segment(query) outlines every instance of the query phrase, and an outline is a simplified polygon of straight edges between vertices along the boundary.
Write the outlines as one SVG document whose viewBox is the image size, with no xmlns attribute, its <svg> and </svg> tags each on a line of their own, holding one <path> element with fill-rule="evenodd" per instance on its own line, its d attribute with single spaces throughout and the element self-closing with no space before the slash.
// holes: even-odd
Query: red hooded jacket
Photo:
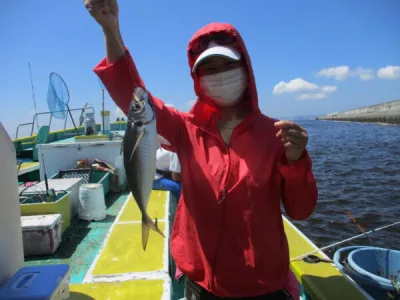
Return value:
<svg viewBox="0 0 400 300">
<path fill-rule="evenodd" d="M 195 33 L 188 46 L 189 65 L 191 70 L 195 60 L 189 53 L 191 46 L 202 35 L 223 31 L 236 37 L 235 47 L 244 55 L 249 77 L 249 84 L 244 108 L 250 112 L 246 119 L 235 128 L 228 148 L 217 130 L 215 121 L 218 115 L 218 107 L 203 96 L 196 75 L 191 72 L 198 100 L 189 113 L 180 112 L 151 95 L 156 115 L 158 133 L 172 144 L 167 148 L 177 153 L 181 166 L 182 191 L 171 235 L 171 252 L 176 264 L 186 276 L 217 296 L 224 297 L 247 297 L 260 295 L 282 289 L 288 277 L 289 259 L 287 239 L 284 230 L 280 207 L 281 199 L 289 217 L 296 220 L 303 220 L 309 217 L 315 208 L 317 199 L 317 188 L 312 172 L 311 160 L 306 150 L 301 159 L 289 165 L 281 142 L 276 136 L 275 120 L 260 113 L 254 76 L 249 56 L 241 37 L 235 28 L 228 24 L 211 23 Z M 144 85 L 127 49 L 125 56 L 110 65 L 105 58 L 93 69 L 106 87 L 111 97 L 125 114 L 128 110 L 134 87 Z"/>
</svg>

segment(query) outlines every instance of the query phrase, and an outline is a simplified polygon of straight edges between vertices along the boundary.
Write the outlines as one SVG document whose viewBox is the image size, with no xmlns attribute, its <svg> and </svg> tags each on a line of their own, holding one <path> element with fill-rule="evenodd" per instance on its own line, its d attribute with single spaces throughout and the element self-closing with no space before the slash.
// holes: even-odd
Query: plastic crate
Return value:
<svg viewBox="0 0 400 300">
<path fill-rule="evenodd" d="M 56 174 L 50 177 L 51 179 L 64 178 L 82 178 L 82 184 L 93 183 L 98 183 L 103 185 L 104 196 L 109 192 L 110 188 L 110 173 L 102 171 L 94 170 L 89 169 L 91 168 L 82 168 L 80 169 L 73 169 L 61 170 Z"/>
<path fill-rule="evenodd" d="M 60 170 L 58 174 L 56 174 L 51 177 L 52 179 L 61 178 L 82 178 L 82 184 L 86 184 L 89 183 L 91 172 L 90 173 L 91 169 L 89 168 L 84 168 L 80 169 L 74 169 Z"/>
</svg>

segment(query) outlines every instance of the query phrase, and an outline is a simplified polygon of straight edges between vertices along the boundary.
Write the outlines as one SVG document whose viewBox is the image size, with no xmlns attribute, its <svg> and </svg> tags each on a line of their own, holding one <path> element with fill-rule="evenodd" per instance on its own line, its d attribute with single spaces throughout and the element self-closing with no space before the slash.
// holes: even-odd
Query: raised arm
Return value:
<svg viewBox="0 0 400 300">
<path fill-rule="evenodd" d="M 316 206 L 318 195 L 317 185 L 312 172 L 312 164 L 311 159 L 306 149 L 308 141 L 308 135 L 305 129 L 294 122 L 288 121 L 279 121 L 274 123 L 277 130 L 276 136 L 282 143 L 283 147 L 277 162 L 280 172 L 283 178 L 282 195 L 282 200 L 286 211 L 289 217 L 295 220 L 303 220 L 308 218 L 312 213 Z"/>
<path fill-rule="evenodd" d="M 139 74 L 131 56 L 123 41 L 119 26 L 118 11 L 117 0 L 84 0 L 85 6 L 96 21 L 100 24 L 103 29 L 106 47 L 106 57 L 93 70 L 101 80 L 115 103 L 125 114 L 127 114 L 134 89 L 139 86 L 145 88 L 145 86 Z M 167 139 L 171 145 L 169 149 L 174 151 L 180 139 L 183 126 L 183 114 L 171 107 L 165 106 L 164 102 L 149 93 L 156 115 L 158 133 Z"/>
<path fill-rule="evenodd" d="M 284 183 L 283 186 L 283 195 L 282 199 L 285 210 L 290 218 L 297 220 L 306 220 L 312 213 L 316 206 L 318 196 L 317 185 L 312 172 L 312 163 L 307 151 L 305 151 L 299 160 L 290 164 L 287 160 L 285 153 L 283 152 L 278 161 L 278 166 L 283 178 Z"/>
</svg>

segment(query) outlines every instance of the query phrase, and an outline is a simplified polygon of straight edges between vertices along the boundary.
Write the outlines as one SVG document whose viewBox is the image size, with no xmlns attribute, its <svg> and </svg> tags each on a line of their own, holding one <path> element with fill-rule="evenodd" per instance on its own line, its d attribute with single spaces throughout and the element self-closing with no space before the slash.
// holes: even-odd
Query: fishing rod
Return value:
<svg viewBox="0 0 400 300">
<path fill-rule="evenodd" d="M 42 158 L 44 173 L 45 184 L 46 192 L 47 200 L 48 202 L 50 198 L 49 191 L 48 180 L 46 172 L 45 163 L 43 153 L 41 154 Z"/>
<path fill-rule="evenodd" d="M 367 236 L 372 233 L 377 232 L 384 229 L 400 224 L 400 221 L 394 223 L 377 228 L 371 230 L 352 237 L 346 239 L 323 247 L 302 255 L 298 256 L 294 258 L 290 259 L 290 261 L 298 260 L 303 258 L 311 254 L 328 249 L 347 242 L 361 237 Z"/>
<path fill-rule="evenodd" d="M 34 122 L 36 118 L 37 131 L 37 135 L 39 134 L 39 130 L 40 128 L 38 119 L 37 114 L 36 102 L 35 97 L 33 81 L 31 67 L 30 62 L 28 62 L 29 69 L 30 73 L 30 77 L 32 92 L 33 101 L 34 105 L 35 115 Z M 41 154 L 44 171 L 44 175 L 46 191 L 47 201 L 49 201 L 50 197 L 49 190 L 47 174 L 46 175 L 45 160 L 43 154 Z"/>
<path fill-rule="evenodd" d="M 37 129 L 39 133 L 39 126 L 38 119 L 36 114 L 37 114 L 36 102 L 35 98 L 34 87 L 33 83 L 31 67 L 30 62 L 28 62 L 29 71 L 30 73 L 30 77 L 32 93 L 34 108 L 35 116 L 34 121 L 36 118 Z"/>
</svg>

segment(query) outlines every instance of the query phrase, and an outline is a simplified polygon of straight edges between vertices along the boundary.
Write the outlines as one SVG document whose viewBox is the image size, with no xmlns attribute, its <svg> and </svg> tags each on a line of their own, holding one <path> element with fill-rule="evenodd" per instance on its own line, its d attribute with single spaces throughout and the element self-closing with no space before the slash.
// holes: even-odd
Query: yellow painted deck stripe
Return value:
<svg viewBox="0 0 400 300">
<path fill-rule="evenodd" d="M 121 274 L 125 273 L 142 272 L 159 271 L 163 269 L 164 238 L 154 231 L 151 230 L 146 251 L 142 250 L 141 237 L 141 223 L 137 224 L 118 224 L 115 226 L 106 246 L 99 259 L 94 269 L 92 274 L 96 276 L 100 275 Z M 164 230 L 164 224 L 160 222 L 159 226 L 162 231 Z"/>
<path fill-rule="evenodd" d="M 165 218 L 167 191 L 159 191 L 153 190 L 151 193 L 149 202 L 147 210 L 148 213 L 153 219 L 156 218 L 160 220 Z M 137 221 L 141 221 L 141 214 L 135 201 L 131 196 L 129 201 L 122 214 L 117 222 L 119 223 L 124 222 Z"/>
<path fill-rule="evenodd" d="M 71 296 L 70 300 L 83 300 L 94 299 L 98 300 L 119 299 L 146 299 L 150 300 L 157 299 L 161 299 L 163 292 L 163 288 L 164 280 L 131 280 L 131 281 L 104 283 L 74 284 L 70 285 Z"/>
<path fill-rule="evenodd" d="M 108 239 L 99 256 L 89 277 L 89 283 L 75 285 L 71 285 L 72 295 L 71 299 L 88 299 L 87 296 L 97 299 L 160 299 L 165 291 L 166 282 L 163 278 L 165 271 L 165 246 L 167 241 L 154 232 L 150 233 L 149 243 L 145 252 L 141 248 L 141 236 L 140 213 L 133 198 L 129 197 L 126 204 L 116 220 Z M 298 280 L 305 286 L 307 291 L 312 291 L 311 297 L 328 300 L 339 299 L 365 299 L 361 293 L 341 274 L 333 264 L 326 263 L 310 264 L 300 261 L 293 261 L 290 265 Z M 306 253 L 315 249 L 313 244 L 290 223 L 284 218 L 285 231 L 289 241 L 290 249 L 290 257 L 295 257 Z M 167 192 L 159 191 L 153 191 L 149 203 L 148 211 L 151 216 L 161 219 L 167 218 L 166 213 L 166 206 Z M 160 222 L 160 227 L 164 229 L 164 222 Z"/>
<path fill-rule="evenodd" d="M 113 276 L 127 280 L 142 276 L 145 272 L 153 279 L 160 279 L 164 277 L 163 271 L 167 269 L 165 265 L 165 252 L 167 240 L 162 237 L 154 231 L 150 231 L 149 239 L 146 251 L 143 251 L 141 243 L 141 215 L 136 203 L 131 194 L 126 201 L 127 201 L 112 227 L 108 238 L 92 268 L 88 277 L 94 282 L 97 278 Z M 166 213 L 168 191 L 152 191 L 147 211 L 154 218 L 162 219 L 159 223 L 160 228 L 164 233 L 166 230 L 164 220 Z"/>
<path fill-rule="evenodd" d="M 297 279 L 306 287 L 307 291 L 312 291 L 312 296 L 316 299 L 336 300 L 337 299 L 345 300 L 347 299 L 352 300 L 365 299 L 365 297 L 354 287 L 352 283 L 345 278 L 332 263 L 321 263 L 313 264 L 307 263 L 301 260 L 291 261 L 291 268 L 295 274 Z M 314 245 L 299 232 L 294 226 L 285 219 L 284 220 L 284 224 L 285 232 L 289 242 L 290 254 L 291 258 L 305 254 L 316 249 Z M 314 253 L 315 256 L 324 257 L 318 253 Z"/>
</svg>

